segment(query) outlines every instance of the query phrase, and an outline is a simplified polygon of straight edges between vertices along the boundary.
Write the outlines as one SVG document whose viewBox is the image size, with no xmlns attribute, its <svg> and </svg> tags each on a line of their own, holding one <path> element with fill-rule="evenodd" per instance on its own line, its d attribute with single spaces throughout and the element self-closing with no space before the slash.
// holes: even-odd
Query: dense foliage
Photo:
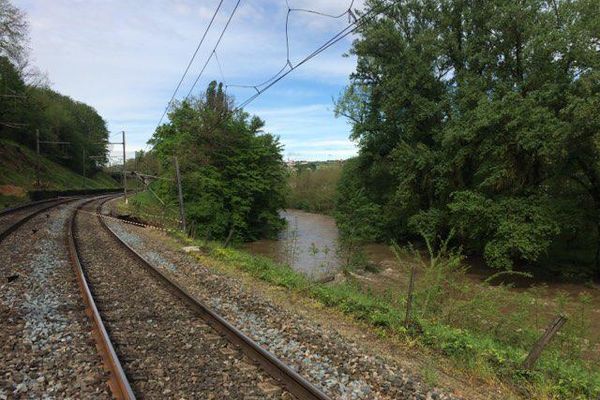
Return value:
<svg viewBox="0 0 600 400">
<path fill-rule="evenodd" d="M 294 166 L 291 171 L 288 179 L 289 189 L 286 198 L 286 207 L 300 209 L 311 212 L 326 213 L 332 213 L 335 207 L 335 198 L 336 188 L 341 175 L 342 165 L 338 163 L 333 163 L 322 162 L 318 163 L 299 164 Z"/>
<path fill-rule="evenodd" d="M 32 149 L 36 149 L 36 131 L 39 131 L 40 141 L 67 142 L 69 144 L 41 144 L 40 149 L 42 154 L 80 173 L 84 169 L 89 173 L 97 169 L 107 161 L 106 146 L 108 139 L 108 133 L 105 122 L 94 108 L 53 91 L 45 85 L 40 85 L 39 75 L 28 64 L 27 44 L 28 38 L 28 27 L 24 14 L 5 0 L 0 0 L 0 138 L 12 140 L 26 145 Z"/>
<path fill-rule="evenodd" d="M 346 166 L 353 171 L 344 175 L 340 186 L 344 192 L 341 204 L 352 199 L 377 221 L 379 239 L 406 239 L 418 233 L 445 236 L 452 230 L 467 252 L 481 254 L 489 266 L 509 269 L 521 264 L 540 264 L 549 260 L 563 270 L 582 271 L 581 265 L 596 265 L 596 276 L 600 278 L 600 79 L 598 46 L 600 42 L 600 3 L 594 0 L 556 1 L 528 0 L 517 2 L 502 0 L 475 2 L 460 0 L 409 0 L 403 1 L 369 0 L 367 6 L 384 12 L 361 27 L 352 51 L 358 58 L 356 71 L 337 105 L 337 113 L 353 120 L 352 138 L 359 142 L 359 158 Z M 353 217 L 341 208 L 338 219 L 342 223 Z"/>
<path fill-rule="evenodd" d="M 252 117 L 242 110 L 234 110 L 231 101 L 224 92 L 221 85 L 212 81 L 203 97 L 185 101 L 173 107 L 169 114 L 170 122 L 157 128 L 150 142 L 154 146 L 153 151 L 161 162 L 163 171 L 173 171 L 173 157 L 177 155 L 182 177 L 186 216 L 192 232 L 197 236 L 218 239 L 250 240 L 275 234 L 284 224 L 277 212 L 284 206 L 284 198 L 286 173 L 281 154 L 281 146 L 277 138 L 261 131 L 265 123 L 256 116 Z M 176 195 L 175 182 L 162 180 L 162 194 L 172 198 Z"/>
</svg>

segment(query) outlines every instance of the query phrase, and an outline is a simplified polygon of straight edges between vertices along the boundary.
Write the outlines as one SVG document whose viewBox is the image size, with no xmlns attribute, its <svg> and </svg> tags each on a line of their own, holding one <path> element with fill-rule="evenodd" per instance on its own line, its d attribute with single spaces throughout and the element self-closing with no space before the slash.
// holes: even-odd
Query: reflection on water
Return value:
<svg viewBox="0 0 600 400">
<path fill-rule="evenodd" d="M 281 212 L 281 216 L 285 218 L 288 224 L 286 229 L 281 233 L 278 240 L 262 240 L 246 244 L 245 248 L 252 253 L 266 256 L 279 262 L 288 264 L 297 271 L 301 272 L 314 279 L 319 279 L 332 275 L 340 266 L 340 260 L 338 256 L 338 231 L 334 219 L 327 215 L 309 213 L 299 210 L 289 209 Z"/>
</svg>

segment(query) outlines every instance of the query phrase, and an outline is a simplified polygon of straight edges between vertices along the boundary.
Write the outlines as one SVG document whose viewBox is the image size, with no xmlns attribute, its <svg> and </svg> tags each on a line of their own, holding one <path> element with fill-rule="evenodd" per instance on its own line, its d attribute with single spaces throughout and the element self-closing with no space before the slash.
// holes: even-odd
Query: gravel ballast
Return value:
<svg viewBox="0 0 600 400">
<path fill-rule="evenodd" d="M 110 395 L 105 375 L 90 332 L 90 325 L 88 321 L 74 274 L 69 262 L 65 239 L 65 223 L 73 210 L 73 202 L 42 213 L 25 224 L 0 244 L 0 399 L 13 398 L 67 398 L 110 399 Z"/>
<path fill-rule="evenodd" d="M 183 301 L 158 280 L 134 257 L 115 240 L 101 225 L 93 212 L 96 204 L 92 203 L 86 210 L 91 212 L 81 212 L 76 219 L 76 239 L 80 252 L 80 258 L 95 301 L 116 351 L 134 392 L 139 398 L 212 399 L 291 399 L 290 394 L 275 381 L 252 363 L 245 355 L 217 333 Z"/>
<path fill-rule="evenodd" d="M 162 232 L 132 225 L 113 219 L 106 219 L 109 226 L 127 243 L 133 247 L 155 266 L 160 268 L 234 325 L 271 352 L 333 398 L 338 399 L 451 399 L 458 398 L 437 388 L 428 387 L 416 375 L 389 361 L 367 352 L 354 342 L 342 337 L 338 333 L 277 306 L 267 299 L 245 289 L 241 281 L 203 266 L 191 255 L 186 253 Z"/>
</svg>

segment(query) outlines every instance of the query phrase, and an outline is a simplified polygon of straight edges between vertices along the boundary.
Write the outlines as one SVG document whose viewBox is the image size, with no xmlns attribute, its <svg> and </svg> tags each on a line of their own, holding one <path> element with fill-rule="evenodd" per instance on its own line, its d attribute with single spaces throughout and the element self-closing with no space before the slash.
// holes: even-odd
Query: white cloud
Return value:
<svg viewBox="0 0 600 400">
<path fill-rule="evenodd" d="M 192 0 L 161 1 L 157 0 L 97 0 L 85 1 L 63 0 L 44 1 L 34 0 L 13 0 L 17 6 L 26 11 L 31 25 L 31 43 L 35 63 L 48 74 L 56 90 L 94 106 L 107 121 L 111 130 L 126 130 L 131 148 L 144 148 L 219 0 L 199 2 Z M 340 56 L 349 49 L 350 39 L 346 39 L 296 70 L 253 103 L 249 109 L 264 118 L 269 129 L 278 134 L 291 152 L 297 144 L 291 139 L 308 135 L 334 147 L 344 145 L 349 129 L 344 121 L 334 119 L 330 99 L 338 94 L 354 67 L 355 59 Z M 217 52 L 226 81 L 241 84 L 256 84 L 268 78 L 280 68 L 286 60 L 285 35 L 286 4 L 283 0 L 244 0 Z M 290 57 L 294 63 L 314 50 L 347 24 L 345 17 L 336 20 L 315 15 L 293 13 L 290 20 Z M 235 2 L 226 0 L 212 30 L 202 48 L 179 94 L 184 96 L 212 48 Z M 290 7 L 315 9 L 327 13 L 340 13 L 350 4 L 350 0 L 289 0 Z M 211 62 L 195 93 L 200 92 L 208 80 L 221 78 L 216 62 Z M 239 102 L 252 94 L 252 90 L 232 90 Z M 359 8 L 363 6 L 361 1 L 353 5 Z M 340 147 L 342 153 L 348 147 Z"/>
</svg>

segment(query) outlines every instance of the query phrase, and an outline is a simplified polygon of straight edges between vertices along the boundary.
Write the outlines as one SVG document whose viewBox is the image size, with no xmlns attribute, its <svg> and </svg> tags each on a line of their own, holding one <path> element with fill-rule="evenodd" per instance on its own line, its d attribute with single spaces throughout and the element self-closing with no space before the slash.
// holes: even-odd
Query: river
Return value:
<svg viewBox="0 0 600 400">
<path fill-rule="evenodd" d="M 254 254 L 265 256 L 278 262 L 289 265 L 295 270 L 313 279 L 320 279 L 332 276 L 341 269 L 343 259 L 339 254 L 339 235 L 334 218 L 327 215 L 311 213 L 294 209 L 288 209 L 281 212 L 281 216 L 289 223 L 277 240 L 262 240 L 244 244 L 244 248 Z M 379 272 L 364 274 L 362 278 L 373 288 L 404 288 L 408 278 L 407 273 L 410 265 L 416 262 L 414 255 L 404 254 L 399 261 L 387 244 L 370 243 L 362 247 L 368 261 Z M 533 285 L 543 284 L 549 294 L 554 295 L 563 292 L 575 297 L 587 289 L 584 285 L 556 280 L 547 280 L 537 276 L 532 280 L 517 278 L 510 282 L 517 290 L 523 290 Z M 469 268 L 465 277 L 475 283 L 480 283 L 496 272 L 484 267 L 482 261 L 468 259 Z M 600 287 L 594 285 L 591 294 L 600 302 Z"/>
<path fill-rule="evenodd" d="M 245 248 L 252 253 L 265 256 L 281 263 L 287 264 L 297 271 L 313 279 L 321 279 L 331 275 L 340 268 L 340 258 L 338 254 L 338 232 L 335 221 L 332 217 L 325 215 L 305 212 L 300 210 L 290 209 L 281 212 L 281 216 L 287 220 L 287 228 L 281 232 L 277 240 L 262 240 L 245 244 Z"/>
<path fill-rule="evenodd" d="M 341 268 L 343 259 L 339 256 L 338 245 L 339 234 L 334 219 L 326 215 L 305 212 L 300 210 L 288 209 L 280 213 L 288 222 L 287 228 L 279 235 L 278 240 L 262 240 L 245 244 L 245 249 L 251 253 L 268 257 L 278 262 L 290 265 L 293 269 L 315 280 L 319 280 L 334 276 Z M 392 293 L 405 290 L 408 284 L 408 271 L 411 265 L 417 262 L 417 259 L 409 254 L 402 255 L 402 259 L 398 261 L 388 245 L 380 244 L 368 244 L 363 248 L 370 264 L 376 266 L 377 273 L 353 274 L 366 289 L 381 293 Z M 591 311 L 593 315 L 590 322 L 593 338 L 596 343 L 600 343 L 600 287 L 596 285 L 587 286 L 580 284 L 558 281 L 545 281 L 539 278 L 518 284 L 512 290 L 518 291 L 525 290 L 532 285 L 540 285 L 543 290 L 537 294 L 543 297 L 548 305 L 555 303 L 558 297 L 566 295 L 572 300 L 576 299 L 581 293 L 585 292 L 591 295 Z M 482 263 L 469 260 L 469 269 L 465 277 L 474 284 L 478 285 L 495 271 L 483 267 Z M 556 309 L 552 305 L 549 309 Z"/>
<path fill-rule="evenodd" d="M 339 235 L 334 218 L 327 215 L 311 213 L 294 209 L 288 209 L 281 212 L 281 216 L 287 220 L 287 227 L 279 236 L 278 240 L 263 240 L 247 243 L 244 248 L 254 254 L 265 256 L 278 262 L 290 265 L 293 269 L 313 279 L 323 279 L 333 275 L 342 267 L 342 260 L 339 249 Z M 391 251 L 388 246 L 380 244 L 370 244 L 365 247 L 365 252 L 370 262 L 383 269 L 392 268 L 397 264 Z"/>
</svg>

